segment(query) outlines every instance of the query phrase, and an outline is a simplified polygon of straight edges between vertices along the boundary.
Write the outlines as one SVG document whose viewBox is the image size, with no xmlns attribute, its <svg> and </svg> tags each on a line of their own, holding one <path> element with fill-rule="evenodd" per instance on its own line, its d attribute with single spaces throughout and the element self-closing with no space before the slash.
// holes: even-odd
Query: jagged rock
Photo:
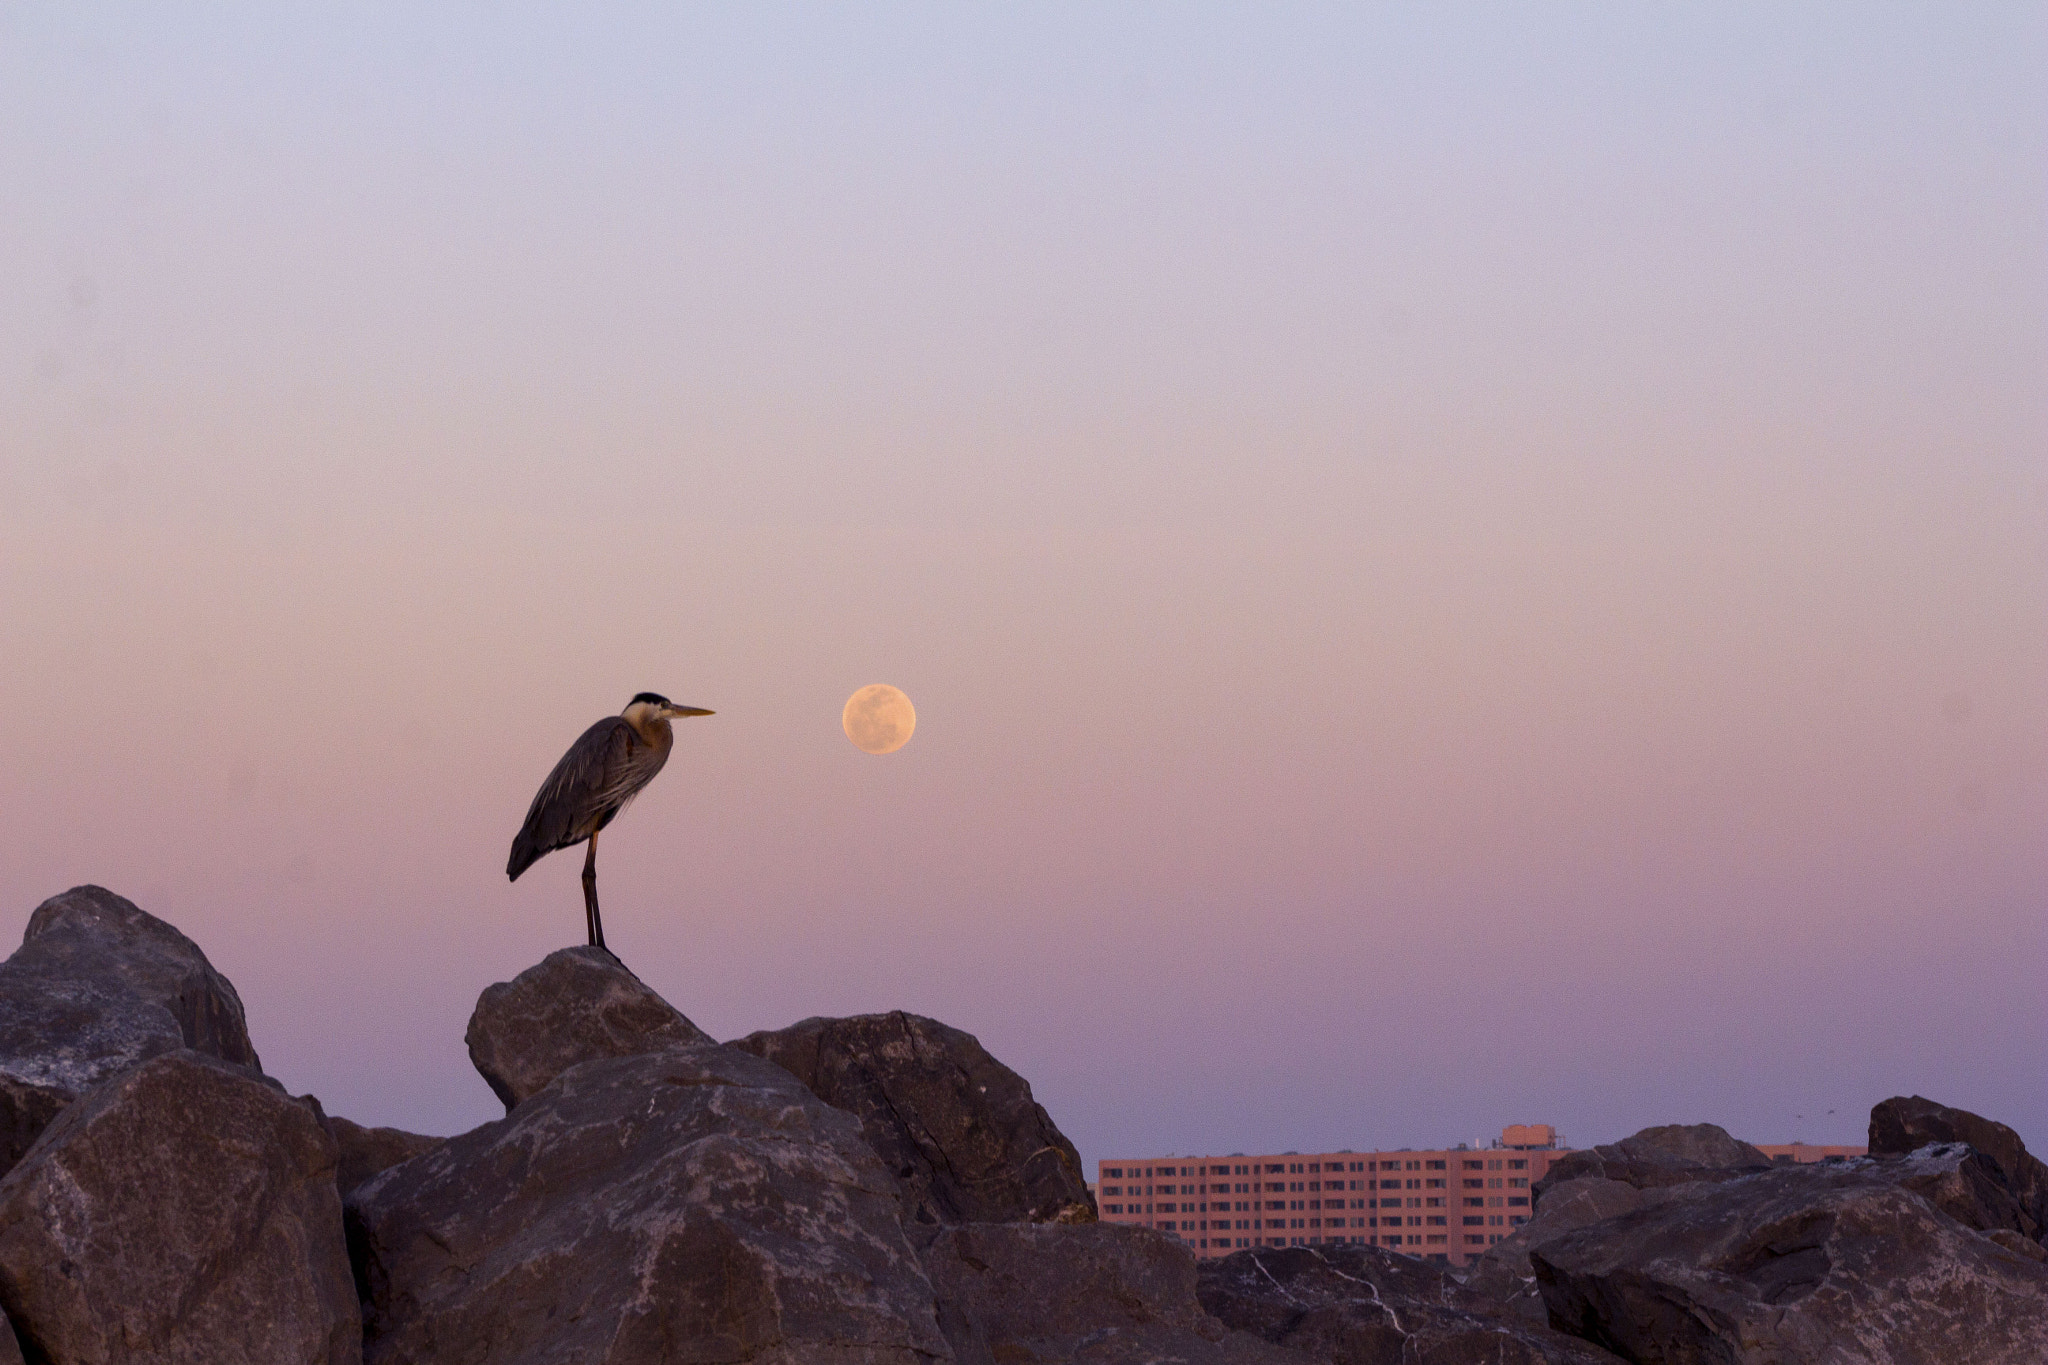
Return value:
<svg viewBox="0 0 2048 1365">
<path fill-rule="evenodd" d="M 21 946 L 0 968 L 0 1172 L 15 1163 L 54 1116 L 79 1095 L 129 1066 L 183 1047 L 254 1069 L 260 1067 L 234 987 L 181 932 L 103 888 L 87 885 L 50 898 L 32 913 Z"/>
<path fill-rule="evenodd" d="M 1728 1181 L 1665 1187 L 1639 1210 L 1549 1239 L 1529 1252 L 1553 1324 L 1635 1360 L 1763 1365 L 1808 1361 L 1863 1365 L 1931 1365 L 1935 1362 L 2011 1365 L 2048 1360 L 2048 1267 L 1962 1226 L 1917 1194 L 1877 1173 L 1846 1164 L 1773 1170 Z"/>
<path fill-rule="evenodd" d="M 337 1145 L 337 1186 L 344 1198 L 365 1181 L 386 1169 L 432 1149 L 446 1140 L 388 1127 L 366 1127 L 339 1116 L 322 1115 L 323 1124 Z"/>
<path fill-rule="evenodd" d="M 1570 1153 L 1557 1161 L 1532 1190 L 1532 1207 L 1539 1211 L 1547 1194 L 1562 1184 L 1589 1177 L 1617 1181 L 1642 1189 L 1733 1178 L 1772 1166 L 1770 1161 L 1760 1150 L 1731 1136 L 1714 1124 L 1660 1126 L 1645 1129 L 1619 1142 Z"/>
<path fill-rule="evenodd" d="M 353 1365 L 360 1360 L 361 1322 L 335 1185 L 335 1146 L 310 1110 L 248 1072 L 187 1049 L 155 1057 L 86 1094 L 55 1120 L 27 1156 L 0 1183 L 0 1301 L 33 1358 L 72 1365 Z"/>
<path fill-rule="evenodd" d="M 1645 1191 L 1619 1181 L 1587 1176 L 1552 1190 L 1528 1222 L 1489 1248 L 1472 1269 L 1466 1282 L 1470 1290 L 1505 1306 L 1527 1321 L 1547 1325 L 1549 1318 L 1528 1256 L 1531 1249 L 1567 1232 L 1631 1212 L 1659 1196 L 1659 1190 Z"/>
<path fill-rule="evenodd" d="M 509 1110 L 543 1088 L 567 1067 L 589 1060 L 657 1052 L 678 1044 L 707 1043 L 713 1040 L 602 948 L 579 946 L 557 951 L 508 982 L 493 984 L 481 994 L 465 1035 L 473 1064 Z"/>
<path fill-rule="evenodd" d="M 1200 1265 L 1201 1306 L 1224 1324 L 1324 1361 L 1347 1365 L 1620 1365 L 1607 1351 L 1506 1312 L 1496 1302 L 1457 1283 L 1444 1269 L 1376 1247 L 1348 1245 L 1244 1250 Z"/>
<path fill-rule="evenodd" d="M 649 1365 L 668 1361 L 918 1365 L 949 1354 L 936 1325 L 931 1287 L 898 1221 L 897 1190 L 850 1116 L 825 1105 L 782 1070 L 746 1053 L 713 1044 L 685 1044 L 662 1052 L 589 1061 L 569 1068 L 507 1115 L 371 1178 L 349 1200 L 350 1238 L 366 1300 L 366 1359 L 374 1365 Z"/>
<path fill-rule="evenodd" d="M 1021 1362 L 1086 1362 L 1090 1365 L 1174 1361 L 1195 1365 L 1306 1365 L 1302 1357 L 1226 1327 L 1204 1312 L 1196 1296 L 1196 1266 L 1188 1249 L 1167 1236 L 1146 1229 L 1097 1223 L 1078 1225 L 1004 1223 L 921 1227 L 916 1232 L 938 1302 L 938 1323 L 959 1365 L 1014 1365 Z"/>
<path fill-rule="evenodd" d="M 2007 1230 L 2026 1240 L 2037 1240 L 2039 1227 L 2011 1189 L 2002 1168 L 1987 1155 L 1963 1142 L 1928 1145 L 1906 1155 L 1859 1158 L 1840 1164 L 1912 1190 L 1963 1225 L 1986 1234 Z"/>
<path fill-rule="evenodd" d="M 1917 1096 L 1888 1098 L 1873 1108 L 1869 1123 L 1868 1143 L 1870 1155 L 1905 1154 L 1932 1143 L 1965 1142 L 1999 1165 L 2013 1193 L 2035 1224 L 2037 1239 L 2048 1234 L 2048 1165 L 2030 1154 L 2016 1132 L 2003 1124 Z"/>
<path fill-rule="evenodd" d="M 825 1102 L 859 1117 L 868 1141 L 903 1185 L 907 1220 L 935 1224 L 1092 1219 L 1094 1211 L 1077 1151 L 1033 1098 L 1027 1081 L 991 1056 L 972 1035 L 931 1019 L 898 1011 L 840 1019 L 812 1018 L 781 1030 L 756 1032 L 731 1044 L 765 1058 L 790 1072 Z"/>
</svg>

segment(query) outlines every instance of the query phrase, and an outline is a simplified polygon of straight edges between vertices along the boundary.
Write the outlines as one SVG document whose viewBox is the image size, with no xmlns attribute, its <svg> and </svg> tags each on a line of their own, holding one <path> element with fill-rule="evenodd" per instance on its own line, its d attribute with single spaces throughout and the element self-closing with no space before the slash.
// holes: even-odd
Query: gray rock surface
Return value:
<svg viewBox="0 0 2048 1365">
<path fill-rule="evenodd" d="M 32 913 L 20 948 L 0 968 L 0 1172 L 14 1163 L 58 1112 L 84 1091 L 145 1059 L 184 1047 L 250 1068 L 260 1068 L 234 987 L 181 932 L 104 888 L 83 885 L 47 900 Z"/>
<path fill-rule="evenodd" d="M 1660 1190 L 1645 1191 L 1619 1181 L 1587 1176 L 1553 1189 L 1528 1222 L 1489 1248 L 1472 1269 L 1465 1283 L 1470 1290 L 1505 1306 L 1530 1323 L 1547 1324 L 1549 1319 L 1529 1257 L 1530 1250 L 1562 1234 L 1632 1212 L 1660 1196 Z"/>
<path fill-rule="evenodd" d="M 1335 1365 L 1620 1365 L 1614 1354 L 1503 1310 L 1497 1302 L 1460 1285 L 1443 1268 L 1377 1248 L 1348 1245 L 1252 1249 L 1201 1264 L 1199 1297 L 1204 1308 L 1225 1325 Z"/>
<path fill-rule="evenodd" d="M 341 1203 L 334 1184 L 335 1147 L 311 1110 L 243 1070 L 187 1049 L 157 1056 L 86 1094 L 64 1111 L 0 1184 L 0 1301 L 33 1359 L 76 1365 L 351 1365 L 360 1360 L 361 1319 L 344 1241 Z"/>
<path fill-rule="evenodd" d="M 482 992 L 466 1032 L 472 1063 L 509 1110 L 543 1088 L 568 1067 L 589 1060 L 657 1052 L 679 1044 L 707 1043 L 713 1040 L 602 948 L 579 946 L 557 951 L 508 982 L 494 984 Z"/>
<path fill-rule="evenodd" d="M 825 1105 L 786 1072 L 749 1054 L 713 1044 L 685 1044 L 662 1052 L 601 1059 L 570 1067 L 500 1120 L 458 1136 L 367 1181 L 349 1199 L 350 1239 L 366 1301 L 366 1359 L 376 1365 L 653 1365 L 657 1362 L 801 1362 L 806 1365 L 915 1365 L 950 1355 L 936 1324 L 932 1288 L 898 1221 L 898 1190 L 849 1115 Z"/>
<path fill-rule="evenodd" d="M 1873 1108 L 1869 1123 L 1869 1151 L 1872 1156 L 1909 1153 L 1932 1143 L 1968 1143 L 2000 1167 L 2013 1194 L 2035 1225 L 2036 1240 L 2048 1235 L 2048 1166 L 2030 1153 L 2016 1132 L 2006 1125 L 1917 1096 L 1888 1098 Z"/>
<path fill-rule="evenodd" d="M 1533 1189 L 1533 1207 L 1539 1212 L 1549 1192 L 1564 1184 L 1588 1177 L 1615 1181 L 1643 1189 L 1727 1179 L 1771 1167 L 1771 1162 L 1758 1148 L 1735 1139 L 1714 1124 L 1660 1126 L 1645 1129 L 1616 1143 L 1570 1153 L 1556 1162 Z"/>
<path fill-rule="evenodd" d="M 813 1018 L 781 1030 L 757 1032 L 731 1044 L 782 1066 L 827 1103 L 859 1117 L 869 1143 L 903 1186 L 908 1221 L 931 1224 L 1092 1219 L 1095 1213 L 1077 1151 L 1033 1098 L 1028 1082 L 989 1054 L 972 1035 L 931 1019 L 899 1011 L 837 1019 Z"/>
<path fill-rule="evenodd" d="M 2035 1365 L 2048 1358 L 2048 1267 L 1961 1225 L 1911 1190 L 1868 1170 L 1837 1166 L 1776 1169 L 1728 1181 L 1663 1187 L 1641 1209 L 1549 1239 L 1529 1252 L 1553 1324 L 1637 1361 L 1774 1365 L 1821 1361 L 1831 1365 Z"/>
<path fill-rule="evenodd" d="M 1903 1156 L 1866 1157 L 1841 1163 L 1844 1167 L 1910 1189 L 1965 1226 L 1986 1234 L 2007 1230 L 2039 1250 L 2038 1225 L 2007 1183 L 2004 1171 L 1989 1156 L 1962 1142 L 1928 1145 Z"/>
<path fill-rule="evenodd" d="M 322 1122 L 337 1146 L 337 1187 L 344 1197 L 370 1178 L 395 1165 L 431 1150 L 446 1140 L 388 1127 L 366 1127 L 339 1116 L 322 1115 Z"/>
<path fill-rule="evenodd" d="M 1021 1362 L 1086 1362 L 1090 1365 L 1174 1361 L 1195 1365 L 1307 1365 L 1301 1356 L 1246 1334 L 1230 1331 L 1203 1310 L 1196 1296 L 1196 1265 L 1191 1253 L 1172 1238 L 1150 1230 L 1097 1223 L 1077 1225 L 1000 1223 L 922 1227 L 915 1230 L 938 1301 L 939 1323 L 959 1365 L 1017 1365 Z"/>
</svg>

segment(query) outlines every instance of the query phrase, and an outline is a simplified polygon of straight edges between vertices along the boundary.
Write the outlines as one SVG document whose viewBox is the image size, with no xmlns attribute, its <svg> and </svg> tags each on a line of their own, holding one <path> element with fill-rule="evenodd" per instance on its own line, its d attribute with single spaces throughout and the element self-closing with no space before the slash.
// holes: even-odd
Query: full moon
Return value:
<svg viewBox="0 0 2048 1365">
<path fill-rule="evenodd" d="M 897 688 L 882 683 L 859 688 L 846 702 L 842 716 L 843 729 L 855 746 L 870 754 L 887 754 L 901 748 L 911 739 L 916 723 L 915 711 L 908 697 Z"/>
</svg>

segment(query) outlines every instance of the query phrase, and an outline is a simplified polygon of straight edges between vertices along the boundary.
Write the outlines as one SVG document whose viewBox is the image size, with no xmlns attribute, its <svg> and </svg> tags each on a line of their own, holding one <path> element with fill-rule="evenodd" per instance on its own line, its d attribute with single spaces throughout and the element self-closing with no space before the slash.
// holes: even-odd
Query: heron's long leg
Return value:
<svg viewBox="0 0 2048 1365">
<path fill-rule="evenodd" d="M 596 888 L 595 853 L 597 845 L 597 835 L 593 832 L 588 841 L 588 849 L 582 880 L 586 905 L 586 917 L 590 946 L 605 947 L 601 926 Z"/>
</svg>

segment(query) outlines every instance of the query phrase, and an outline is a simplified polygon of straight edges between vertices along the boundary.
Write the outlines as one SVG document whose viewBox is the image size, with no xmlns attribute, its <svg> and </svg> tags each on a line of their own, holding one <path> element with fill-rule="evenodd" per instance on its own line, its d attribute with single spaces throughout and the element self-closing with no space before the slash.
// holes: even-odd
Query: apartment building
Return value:
<svg viewBox="0 0 2048 1365">
<path fill-rule="evenodd" d="M 1532 1184 L 1569 1150 L 1549 1125 L 1511 1125 L 1492 1146 L 1417 1150 L 1109 1159 L 1098 1163 L 1097 1203 L 1105 1222 L 1153 1227 L 1182 1239 L 1200 1258 L 1221 1256 L 1246 1247 L 1364 1243 L 1444 1263 L 1467 1264 L 1529 1218 Z"/>
</svg>

